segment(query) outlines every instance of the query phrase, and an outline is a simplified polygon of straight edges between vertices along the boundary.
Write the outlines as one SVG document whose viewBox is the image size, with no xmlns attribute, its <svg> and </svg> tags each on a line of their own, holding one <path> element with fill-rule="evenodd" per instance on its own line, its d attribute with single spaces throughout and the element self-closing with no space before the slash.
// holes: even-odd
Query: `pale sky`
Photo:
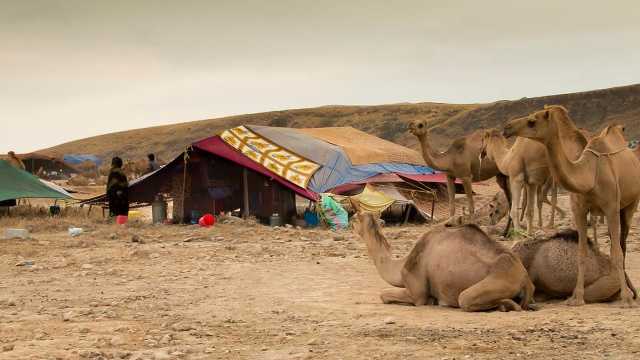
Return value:
<svg viewBox="0 0 640 360">
<path fill-rule="evenodd" d="M 461 103 L 483 102 L 597 89 L 640 82 L 640 1 L 442 1 L 265 0 L 195 1 L 0 0 L 0 151 L 26 152 L 76 139 L 114 131 L 238 114 L 335 104 L 376 104 L 430 101 Z"/>
</svg>

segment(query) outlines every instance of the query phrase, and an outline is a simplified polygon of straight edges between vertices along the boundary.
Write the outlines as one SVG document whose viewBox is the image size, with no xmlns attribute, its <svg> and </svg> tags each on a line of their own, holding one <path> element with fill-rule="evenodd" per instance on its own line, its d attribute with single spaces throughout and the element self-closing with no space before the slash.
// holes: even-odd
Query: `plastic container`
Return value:
<svg viewBox="0 0 640 360">
<path fill-rule="evenodd" d="M 122 225 L 126 224 L 128 220 L 128 216 L 123 215 L 119 215 L 117 216 L 116 217 L 116 223 L 120 225 Z"/>
<path fill-rule="evenodd" d="M 215 217 L 211 214 L 205 214 L 199 219 L 198 224 L 203 227 L 209 227 L 214 225 L 216 221 Z"/>
<path fill-rule="evenodd" d="M 83 228 L 73 227 L 72 227 L 68 229 L 68 231 L 69 235 L 73 237 L 77 236 L 83 233 Z"/>
<path fill-rule="evenodd" d="M 152 224 L 162 224 L 167 218 L 167 204 L 161 196 L 157 196 L 152 203 Z"/>
<path fill-rule="evenodd" d="M 273 227 L 280 226 L 282 226 L 282 220 L 279 215 L 278 213 L 274 213 L 269 219 L 269 225 Z"/>
</svg>

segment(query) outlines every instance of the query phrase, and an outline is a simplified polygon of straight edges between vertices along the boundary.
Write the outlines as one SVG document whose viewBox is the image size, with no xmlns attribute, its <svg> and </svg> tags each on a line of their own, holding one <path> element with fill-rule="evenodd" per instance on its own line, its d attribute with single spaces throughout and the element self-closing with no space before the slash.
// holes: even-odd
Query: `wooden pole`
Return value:
<svg viewBox="0 0 640 360">
<path fill-rule="evenodd" d="M 248 182 L 248 173 L 246 168 L 243 168 L 243 199 L 244 207 L 242 217 L 246 219 L 247 218 L 249 217 L 249 203 Z"/>
</svg>

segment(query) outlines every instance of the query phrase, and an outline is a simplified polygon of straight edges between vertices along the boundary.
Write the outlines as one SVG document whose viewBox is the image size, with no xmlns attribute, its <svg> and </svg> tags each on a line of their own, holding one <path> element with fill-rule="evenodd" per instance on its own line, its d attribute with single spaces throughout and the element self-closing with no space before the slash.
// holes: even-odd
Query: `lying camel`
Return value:
<svg viewBox="0 0 640 360">
<path fill-rule="evenodd" d="M 528 309 L 530 299 L 532 299 L 534 288 L 522 263 L 513 253 L 490 238 L 474 224 L 453 228 L 441 228 L 428 232 L 419 239 L 408 256 L 402 259 L 393 259 L 391 255 L 391 247 L 384 236 L 373 214 L 359 212 L 354 217 L 354 232 L 366 242 L 369 255 L 372 259 L 381 277 L 390 284 L 399 288 L 382 291 L 381 298 L 384 304 L 397 303 L 420 305 L 436 305 L 459 307 L 466 311 L 479 311 L 495 309 L 506 311 Z M 520 296 L 520 305 L 512 300 Z"/>
<path fill-rule="evenodd" d="M 530 239 L 519 242 L 514 245 L 512 250 L 521 260 L 535 286 L 537 301 L 551 298 L 566 298 L 571 295 L 577 281 L 577 269 L 578 233 L 574 230 L 563 230 L 550 237 Z M 593 242 L 588 241 L 587 253 L 585 257 L 585 283 L 584 298 L 585 302 L 603 302 L 612 300 L 620 293 L 620 284 L 609 257 L 601 252 Z M 634 298 L 637 298 L 637 292 L 625 271 L 627 285 L 632 289 Z"/>
<path fill-rule="evenodd" d="M 416 120 L 410 124 L 409 131 L 419 139 L 423 157 L 428 166 L 447 174 L 447 186 L 449 202 L 449 221 L 455 216 L 455 178 L 462 180 L 467 198 L 471 217 L 475 216 L 472 182 L 488 180 L 493 177 L 504 192 L 509 202 L 511 202 L 511 195 L 508 188 L 508 178 L 500 173 L 494 161 L 489 160 L 481 161 L 479 157 L 482 146 L 483 131 L 477 131 L 465 137 L 454 140 L 451 146 L 444 152 L 437 152 L 433 150 L 429 141 L 429 129 L 425 120 Z M 510 222 L 504 232 L 508 231 Z"/>
<path fill-rule="evenodd" d="M 542 229 L 542 189 L 551 177 L 544 146 L 538 142 L 525 138 L 518 137 L 510 148 L 508 142 L 497 129 L 491 129 L 484 132 L 481 156 L 495 162 L 500 172 L 509 178 L 510 189 L 513 199 L 511 206 L 510 214 L 516 230 L 520 229 L 520 201 L 523 190 L 530 206 L 521 209 L 527 213 L 527 232 L 531 233 L 533 229 L 534 208 L 533 204 L 537 204 L 538 214 L 538 227 Z M 557 189 L 553 180 L 551 186 L 552 200 L 550 221 L 547 227 L 553 227 L 555 219 L 555 213 L 557 206 Z"/>
<path fill-rule="evenodd" d="M 626 286 L 624 267 L 626 241 L 634 214 L 640 201 L 640 184 L 637 180 L 640 176 L 640 161 L 628 148 L 620 126 L 608 126 L 597 136 L 589 140 L 577 159 L 569 157 L 567 149 L 578 147 L 576 139 L 567 135 L 572 133 L 575 126 L 566 109 L 560 106 L 551 106 L 525 117 L 512 120 L 505 125 L 504 131 L 507 136 L 523 136 L 540 142 L 545 145 L 553 174 L 562 186 L 571 192 L 571 205 L 574 221 L 579 232 L 578 271 L 576 286 L 572 296 L 566 303 L 570 305 L 584 305 L 585 261 L 587 250 L 587 216 L 590 212 L 594 215 L 604 215 L 607 221 L 611 242 L 611 255 L 613 267 L 620 285 L 620 298 L 624 307 L 635 306 L 631 290 Z"/>
</svg>

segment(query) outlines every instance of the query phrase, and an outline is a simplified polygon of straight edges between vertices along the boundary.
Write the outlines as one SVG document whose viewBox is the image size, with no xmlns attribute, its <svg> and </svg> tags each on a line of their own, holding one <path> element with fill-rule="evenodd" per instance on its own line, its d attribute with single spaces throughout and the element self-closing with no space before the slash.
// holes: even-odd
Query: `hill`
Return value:
<svg viewBox="0 0 640 360">
<path fill-rule="evenodd" d="M 546 104 L 559 104 L 568 108 L 572 117 L 580 127 L 595 130 L 610 122 L 626 124 L 628 140 L 640 137 L 640 84 L 627 86 L 583 92 L 480 104 L 413 103 L 372 106 L 327 106 L 315 108 L 286 110 L 195 121 L 107 134 L 70 142 L 42 150 L 46 154 L 57 156 L 70 153 L 92 153 L 106 158 L 116 155 L 129 159 L 143 158 L 147 152 L 155 152 L 163 160 L 170 160 L 192 142 L 215 134 L 224 129 L 243 124 L 249 124 L 288 127 L 310 127 L 351 126 L 391 141 L 417 149 L 417 142 L 407 131 L 407 123 L 415 119 L 427 119 L 435 126 L 433 133 L 436 146 L 445 147 L 453 138 L 467 134 L 479 128 L 498 127 L 511 118 L 524 115 L 541 108 Z"/>
</svg>

